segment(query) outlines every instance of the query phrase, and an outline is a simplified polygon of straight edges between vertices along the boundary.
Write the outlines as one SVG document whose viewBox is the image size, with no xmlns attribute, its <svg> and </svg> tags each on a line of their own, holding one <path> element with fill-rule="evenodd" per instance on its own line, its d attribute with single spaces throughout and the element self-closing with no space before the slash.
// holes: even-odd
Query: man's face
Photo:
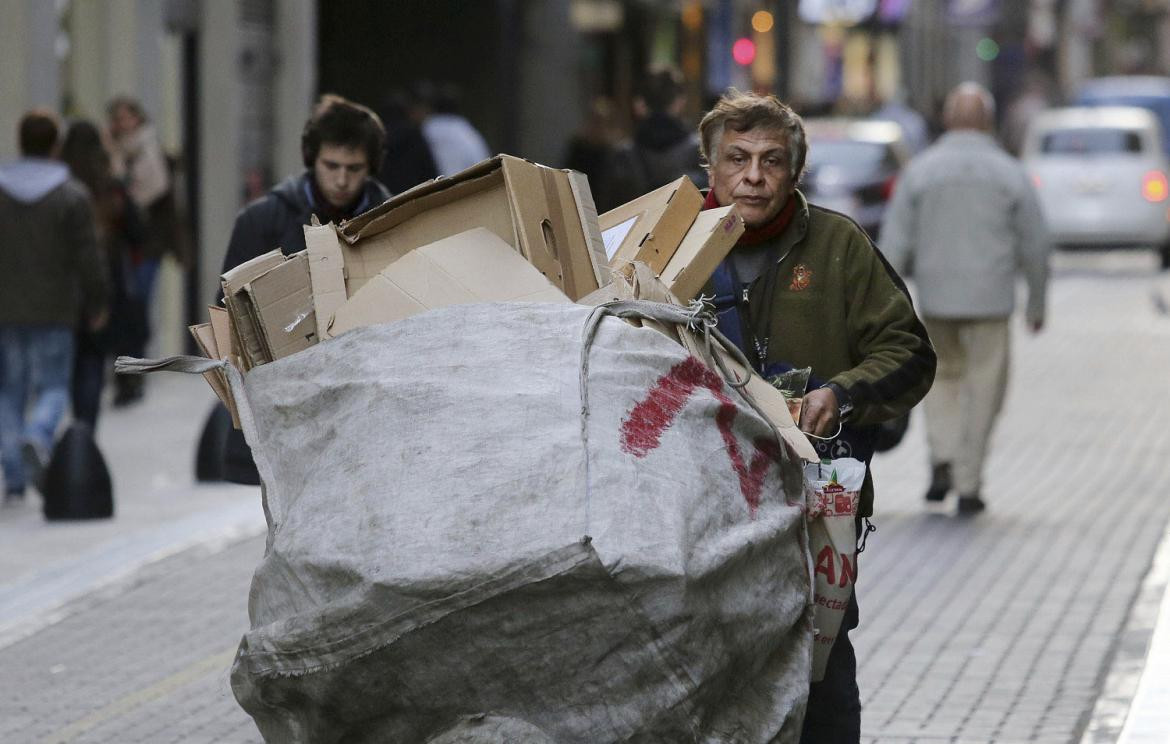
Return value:
<svg viewBox="0 0 1170 744">
<path fill-rule="evenodd" d="M 364 149 L 343 145 L 323 143 L 313 164 L 313 174 L 319 189 L 327 201 L 335 208 L 343 208 L 354 202 L 361 191 L 369 174 L 369 163 Z"/>
<path fill-rule="evenodd" d="M 774 218 L 786 204 L 794 189 L 790 168 L 786 137 L 781 132 L 758 128 L 739 132 L 726 127 L 717 146 L 715 163 L 709 170 L 710 185 L 720 206 L 735 204 L 747 227 L 756 228 L 766 224 Z"/>
</svg>

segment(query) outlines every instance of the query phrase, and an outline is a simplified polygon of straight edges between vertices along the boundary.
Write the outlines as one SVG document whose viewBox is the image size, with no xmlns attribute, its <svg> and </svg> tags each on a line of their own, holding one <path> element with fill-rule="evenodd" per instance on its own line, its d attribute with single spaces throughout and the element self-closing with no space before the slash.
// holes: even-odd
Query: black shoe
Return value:
<svg viewBox="0 0 1170 744">
<path fill-rule="evenodd" d="M 984 511 L 986 507 L 985 503 L 977 493 L 969 495 L 960 495 L 958 501 L 958 514 L 962 516 L 974 515 Z"/>
<path fill-rule="evenodd" d="M 144 381 L 141 376 L 137 375 L 120 374 L 115 376 L 115 395 L 113 401 L 114 407 L 123 407 L 140 401 L 144 396 Z"/>
<path fill-rule="evenodd" d="M 46 458 L 35 443 L 31 441 L 25 441 L 22 446 L 22 456 L 24 464 L 26 481 L 39 491 L 43 493 Z"/>
<path fill-rule="evenodd" d="M 951 471 L 951 467 L 949 463 L 940 463 L 934 465 L 932 469 L 932 479 L 929 487 L 925 494 L 925 499 L 930 502 L 940 502 L 944 500 L 946 496 L 953 486 Z"/>
</svg>

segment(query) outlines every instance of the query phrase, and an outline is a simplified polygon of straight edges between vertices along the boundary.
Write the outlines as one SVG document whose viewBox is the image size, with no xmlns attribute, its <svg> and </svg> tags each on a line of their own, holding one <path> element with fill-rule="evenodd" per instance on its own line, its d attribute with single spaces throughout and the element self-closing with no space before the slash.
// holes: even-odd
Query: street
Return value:
<svg viewBox="0 0 1170 744">
<path fill-rule="evenodd" d="M 1167 565 L 1151 572 L 1170 517 L 1170 389 L 1170 274 L 1158 274 L 1152 252 L 1062 253 L 1055 256 L 1047 329 L 1034 337 L 1015 322 L 1010 393 L 993 442 L 984 495 L 989 511 L 974 518 L 956 518 L 953 501 L 928 509 L 922 498 L 928 479 L 922 416 L 917 411 L 904 443 L 875 461 L 876 527 L 859 562 L 860 628 L 855 632 L 863 710 L 863 741 L 869 744 L 1170 742 L 1166 699 L 1154 690 L 1138 695 L 1142 669 L 1161 669 L 1170 649 L 1148 657 L 1167 580 Z M 154 375 L 144 404 L 103 412 L 98 438 L 114 475 L 117 515 L 106 523 L 45 524 L 36 497 L 0 515 L 0 742 L 259 742 L 259 733 L 232 696 L 227 677 L 237 642 L 247 628 L 247 587 L 265 546 L 258 488 L 193 483 L 193 450 L 213 395 L 198 377 Z M 1142 701 L 1121 731 L 1136 695 Z"/>
</svg>

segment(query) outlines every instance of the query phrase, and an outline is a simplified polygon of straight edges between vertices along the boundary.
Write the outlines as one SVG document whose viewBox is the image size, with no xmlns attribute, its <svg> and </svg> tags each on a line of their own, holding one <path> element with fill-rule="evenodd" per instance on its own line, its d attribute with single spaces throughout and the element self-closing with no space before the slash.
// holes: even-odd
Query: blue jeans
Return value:
<svg viewBox="0 0 1170 744">
<path fill-rule="evenodd" d="M 27 483 L 20 450 L 24 441 L 31 441 L 47 455 L 51 450 L 57 428 L 68 406 L 74 353 L 74 329 L 64 326 L 0 325 L 0 466 L 3 472 L 6 492 L 23 491 Z"/>
</svg>

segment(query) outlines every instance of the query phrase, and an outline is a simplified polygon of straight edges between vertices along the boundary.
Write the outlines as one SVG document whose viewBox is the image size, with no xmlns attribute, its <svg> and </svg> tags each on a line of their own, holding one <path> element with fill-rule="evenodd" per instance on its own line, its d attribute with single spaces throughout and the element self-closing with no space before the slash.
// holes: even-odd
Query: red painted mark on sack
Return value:
<svg viewBox="0 0 1170 744">
<path fill-rule="evenodd" d="M 753 516 L 758 507 L 764 479 L 771 464 L 781 460 L 780 448 L 773 439 L 762 437 L 755 439 L 750 463 L 746 461 L 733 431 L 733 426 L 739 410 L 727 395 L 721 378 L 696 358 L 690 357 L 674 366 L 669 372 L 658 379 L 645 399 L 636 404 L 624 420 L 621 427 L 621 450 L 642 459 L 660 445 L 662 435 L 671 426 L 686 403 L 697 389 L 707 389 L 721 403 L 716 415 L 716 423 L 723 439 L 744 498 Z"/>
</svg>

